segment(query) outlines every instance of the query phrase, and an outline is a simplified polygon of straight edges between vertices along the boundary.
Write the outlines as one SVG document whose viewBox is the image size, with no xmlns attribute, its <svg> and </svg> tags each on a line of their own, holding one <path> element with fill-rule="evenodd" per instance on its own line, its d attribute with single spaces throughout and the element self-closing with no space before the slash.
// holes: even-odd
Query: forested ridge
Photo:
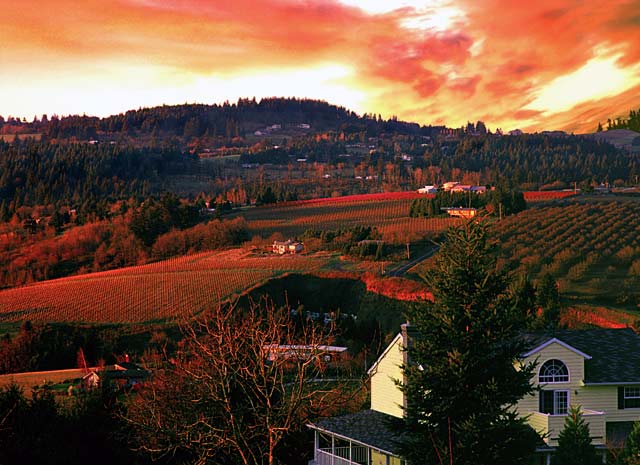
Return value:
<svg viewBox="0 0 640 465">
<path fill-rule="evenodd" d="M 463 172 L 476 172 L 491 183 L 504 178 L 516 185 L 531 183 L 542 185 L 559 181 L 566 183 L 599 181 L 598 182 L 633 179 L 640 169 L 638 157 L 631 156 L 607 143 L 579 136 L 555 137 L 533 134 L 529 135 L 502 137 L 468 137 L 449 146 L 445 145 L 433 154 L 425 154 L 425 163 L 438 166 L 445 172 L 457 169 Z"/>
<path fill-rule="evenodd" d="M 422 127 L 416 123 L 402 122 L 394 118 L 383 120 L 380 116 L 366 114 L 361 116 L 343 107 L 318 100 L 290 98 L 267 98 L 258 101 L 254 99 L 240 99 L 235 103 L 166 105 L 149 108 L 143 108 L 103 118 L 75 115 L 61 117 L 44 115 L 29 122 L 9 117 L 0 119 L 0 133 L 41 133 L 51 139 L 63 139 L 74 138 L 81 140 L 96 138 L 101 134 L 148 135 L 159 137 L 175 136 L 188 138 L 201 137 L 230 140 L 244 136 L 258 128 L 276 124 L 293 126 L 307 125 L 316 132 L 343 128 L 349 131 L 366 129 L 372 133 L 387 132 L 399 132 L 407 134 L 431 133 L 430 127 Z"/>
<path fill-rule="evenodd" d="M 153 192 L 152 186 L 164 176 L 193 172 L 196 168 L 194 157 L 173 147 L 135 148 L 125 145 L 55 144 L 32 141 L 16 142 L 18 143 L 0 143 L 0 219 L 6 220 L 21 206 L 49 205 L 62 202 L 80 205 L 124 198 L 134 195 L 146 196 Z"/>
</svg>

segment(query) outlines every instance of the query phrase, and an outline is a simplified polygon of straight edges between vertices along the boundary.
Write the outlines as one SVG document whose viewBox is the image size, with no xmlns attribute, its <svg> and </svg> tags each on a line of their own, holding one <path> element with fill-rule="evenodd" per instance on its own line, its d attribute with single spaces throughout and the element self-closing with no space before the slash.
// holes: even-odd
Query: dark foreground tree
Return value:
<svg viewBox="0 0 640 465">
<path fill-rule="evenodd" d="M 426 276 L 435 300 L 414 309 L 408 317 L 416 332 L 409 349 L 409 365 L 405 366 L 406 384 L 403 388 L 407 398 L 405 429 L 407 438 L 403 445 L 403 455 L 411 464 L 514 465 L 528 463 L 538 438 L 536 432 L 513 413 L 512 408 L 522 397 L 533 392 L 531 381 L 534 366 L 519 364 L 518 357 L 526 348 L 520 336 L 525 309 L 518 304 L 521 300 L 508 293 L 508 277 L 498 270 L 491 254 L 486 228 L 479 222 L 473 221 L 448 232 L 447 239 L 436 259 L 436 267 Z"/>
<path fill-rule="evenodd" d="M 588 426 L 583 418 L 579 407 L 572 406 L 565 420 L 564 426 L 559 435 L 558 440 L 558 446 L 553 458 L 554 465 L 597 465 L 602 463 L 602 459 L 598 454 L 591 440 Z"/>
<path fill-rule="evenodd" d="M 640 465 L 640 422 L 634 422 L 632 430 L 626 440 L 624 450 L 621 459 L 618 463 L 625 465 Z"/>
<path fill-rule="evenodd" d="M 187 324 L 183 329 L 185 338 L 175 358 L 165 363 L 155 372 L 153 381 L 135 396 L 129 408 L 128 418 L 137 430 L 138 448 L 159 457 L 175 456 L 170 462 L 244 464 L 270 464 L 275 463 L 279 444 L 294 434 L 305 430 L 304 425 L 331 401 L 335 407 L 345 387 L 323 378 L 328 338 L 323 329 L 312 325 L 295 326 L 286 314 L 275 310 L 257 307 L 244 311 L 231 305 L 211 312 Z"/>
</svg>

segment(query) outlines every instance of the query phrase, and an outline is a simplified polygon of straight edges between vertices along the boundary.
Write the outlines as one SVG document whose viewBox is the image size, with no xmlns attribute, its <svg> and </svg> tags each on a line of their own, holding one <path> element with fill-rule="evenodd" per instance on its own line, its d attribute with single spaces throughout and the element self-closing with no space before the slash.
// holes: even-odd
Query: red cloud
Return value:
<svg viewBox="0 0 640 465">
<path fill-rule="evenodd" d="M 504 127 L 520 119 L 537 118 L 563 128 L 562 117 L 568 127 L 581 127 L 575 116 L 591 117 L 587 110 L 596 104 L 590 103 L 550 120 L 522 108 L 532 101 L 534 94 L 555 78 L 573 72 L 594 57 L 597 49 L 619 54 L 620 67 L 640 64 L 640 2 L 633 0 L 610 0 L 606 5 L 594 0 L 538 0 L 525 5 L 515 0 L 459 0 L 452 3 L 464 13 L 464 19 L 449 30 L 436 31 L 403 28 L 401 21 L 416 13 L 409 7 L 389 14 L 371 15 L 333 0 L 179 0 L 168 2 L 157 0 L 83 0 L 26 0 L 8 5 L 0 18 L 1 61 L 10 69 L 47 70 L 53 62 L 82 73 L 86 67 L 103 60 L 115 66 L 141 62 L 179 73 L 237 75 L 262 69 L 297 68 L 337 62 L 354 70 L 349 84 L 369 95 L 365 111 L 410 118 L 420 114 L 426 103 L 418 100 L 428 98 L 428 121 L 444 120 L 455 126 L 488 114 L 499 115 L 500 120 L 487 123 Z M 623 113 L 640 105 L 640 94 L 609 100 L 625 107 Z M 256 91 L 247 89 L 247 97 Z M 464 76 L 452 80 L 448 76 Z"/>
</svg>

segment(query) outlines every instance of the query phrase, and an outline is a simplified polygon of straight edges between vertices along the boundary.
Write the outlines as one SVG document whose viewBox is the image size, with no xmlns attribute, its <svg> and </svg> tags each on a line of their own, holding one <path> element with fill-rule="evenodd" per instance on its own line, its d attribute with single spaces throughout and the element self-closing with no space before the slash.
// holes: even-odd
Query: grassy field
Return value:
<svg viewBox="0 0 640 465">
<path fill-rule="evenodd" d="M 270 256 L 256 256 L 239 248 L 227 251 L 206 253 L 130 268 L 58 279 L 7 290 L 0 292 L 0 323 L 26 320 L 95 323 L 132 323 L 168 320 L 195 314 L 206 308 L 211 307 L 273 277 L 292 272 L 313 272 L 328 263 L 328 257 L 323 255 Z"/>
<path fill-rule="evenodd" d="M 78 384 L 78 380 L 83 377 L 86 372 L 82 369 L 67 369 L 65 370 L 44 371 L 34 372 L 30 372 L 0 375 L 0 388 L 14 384 L 22 388 L 28 395 L 34 386 L 41 386 L 48 382 L 53 385 L 72 384 Z"/>
<path fill-rule="evenodd" d="M 409 209 L 413 199 L 425 196 L 412 192 L 371 194 L 285 203 L 286 204 L 248 209 L 239 214 L 247 220 L 251 233 L 267 237 L 274 233 L 280 233 L 285 237 L 297 237 L 309 229 L 324 230 L 334 230 L 356 226 L 375 226 L 382 234 L 385 240 L 402 243 L 407 235 L 415 240 L 430 234 L 442 232 L 448 227 L 460 222 L 459 218 L 409 218 Z"/>
<path fill-rule="evenodd" d="M 269 253 L 253 253 L 240 249 L 203 253 L 146 265 L 47 281 L 0 292 L 0 324 L 5 326 L 25 320 L 40 321 L 129 324 L 168 321 L 192 315 L 236 296 L 272 278 L 291 273 L 322 273 L 349 272 L 357 275 L 379 273 L 389 266 L 390 262 L 370 262 L 347 259 L 336 254 L 321 253 L 290 256 L 275 256 Z M 387 240 L 403 243 L 407 240 L 415 241 L 425 236 L 440 232 L 462 220 L 453 218 L 420 219 L 407 217 L 410 203 L 418 194 L 410 193 L 374 194 L 310 201 L 293 202 L 286 205 L 249 209 L 240 213 L 246 218 L 252 233 L 266 237 L 277 232 L 286 237 L 294 237 L 309 229 L 326 230 L 346 228 L 359 225 L 377 227 Z"/>
</svg>

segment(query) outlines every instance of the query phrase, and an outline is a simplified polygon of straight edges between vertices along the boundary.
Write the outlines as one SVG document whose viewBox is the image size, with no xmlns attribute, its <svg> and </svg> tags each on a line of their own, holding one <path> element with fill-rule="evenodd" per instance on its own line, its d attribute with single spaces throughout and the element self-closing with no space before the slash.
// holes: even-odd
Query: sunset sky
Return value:
<svg viewBox="0 0 640 465">
<path fill-rule="evenodd" d="M 245 97 L 292 96 L 324 99 L 360 112 L 375 113 L 428 124 L 446 124 L 451 127 L 483 119 L 490 128 L 557 129 L 588 133 L 609 116 L 622 116 L 640 106 L 640 6 L 639 0 L 516 0 L 79 0 L 25 0 L 5 3 L 0 18 L 0 115 L 32 118 L 36 115 L 86 114 L 103 116 L 140 107 L 190 102 L 213 103 Z"/>
</svg>

